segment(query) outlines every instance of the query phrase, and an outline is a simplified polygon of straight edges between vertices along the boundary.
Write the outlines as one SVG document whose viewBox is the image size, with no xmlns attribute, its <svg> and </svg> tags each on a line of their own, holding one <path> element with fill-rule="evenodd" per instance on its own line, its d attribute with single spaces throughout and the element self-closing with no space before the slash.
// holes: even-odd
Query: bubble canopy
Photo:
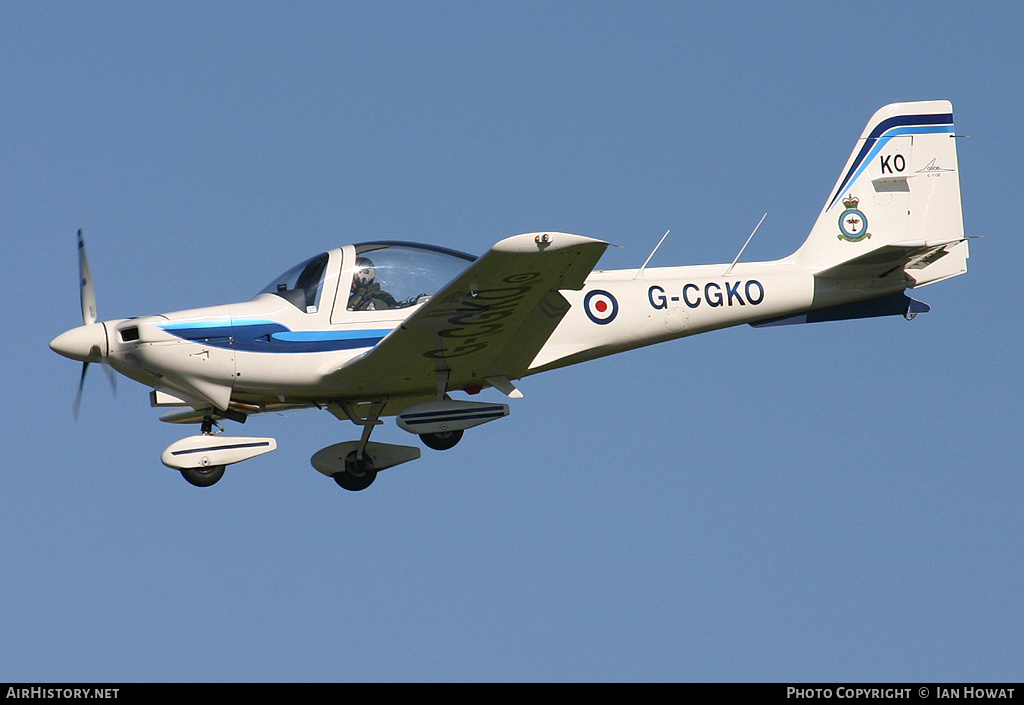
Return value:
<svg viewBox="0 0 1024 705">
<path fill-rule="evenodd" d="M 397 241 L 383 241 L 357 244 L 341 250 L 345 255 L 339 285 L 350 287 L 348 310 L 373 310 L 406 308 L 427 300 L 460 274 L 478 258 L 465 253 L 437 246 Z M 301 310 L 312 314 L 318 309 L 331 254 L 325 252 L 302 262 L 277 277 L 258 293 L 278 295 Z M 348 254 L 354 250 L 354 258 Z"/>
</svg>

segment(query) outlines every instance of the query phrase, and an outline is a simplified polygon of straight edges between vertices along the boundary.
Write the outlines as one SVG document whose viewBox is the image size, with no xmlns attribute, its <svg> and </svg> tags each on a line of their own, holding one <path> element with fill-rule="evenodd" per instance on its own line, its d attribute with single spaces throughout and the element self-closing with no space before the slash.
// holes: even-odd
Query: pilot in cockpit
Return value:
<svg viewBox="0 0 1024 705">
<path fill-rule="evenodd" d="M 357 268 L 353 275 L 348 310 L 381 310 L 394 309 L 398 307 L 398 303 L 392 295 L 382 290 L 380 284 L 375 281 L 376 271 L 374 264 L 370 259 L 361 256 L 356 259 Z"/>
</svg>

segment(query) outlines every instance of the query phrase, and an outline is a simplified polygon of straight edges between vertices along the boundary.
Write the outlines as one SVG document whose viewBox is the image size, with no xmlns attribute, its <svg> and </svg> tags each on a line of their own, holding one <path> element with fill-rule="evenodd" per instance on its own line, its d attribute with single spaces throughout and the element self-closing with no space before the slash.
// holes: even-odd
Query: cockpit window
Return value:
<svg viewBox="0 0 1024 705">
<path fill-rule="evenodd" d="M 347 308 L 351 310 L 384 310 L 405 308 L 424 302 L 465 270 L 476 258 L 467 254 L 448 249 L 410 243 L 378 242 L 355 245 L 356 261 L 348 270 L 352 272 L 351 291 Z"/>
<path fill-rule="evenodd" d="M 323 281 L 325 269 L 329 258 L 328 253 L 324 253 L 305 261 L 284 273 L 258 293 L 276 294 L 306 313 L 315 313 L 319 304 L 319 296 Z"/>
</svg>

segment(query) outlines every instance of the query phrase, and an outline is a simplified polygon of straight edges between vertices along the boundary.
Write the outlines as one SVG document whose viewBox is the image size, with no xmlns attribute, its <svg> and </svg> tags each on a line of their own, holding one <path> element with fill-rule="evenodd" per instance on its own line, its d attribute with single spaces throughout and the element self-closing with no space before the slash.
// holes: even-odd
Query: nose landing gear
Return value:
<svg viewBox="0 0 1024 705">
<path fill-rule="evenodd" d="M 242 437 L 233 437 L 221 435 L 224 430 L 211 414 L 207 414 L 203 419 L 201 427 L 202 433 L 179 440 L 166 448 L 161 457 L 161 461 L 168 467 L 178 470 L 186 481 L 197 487 L 210 487 L 223 477 L 226 466 L 243 461 L 274 450 L 278 447 L 274 438 Z M 219 429 L 215 434 L 214 425 Z"/>
</svg>

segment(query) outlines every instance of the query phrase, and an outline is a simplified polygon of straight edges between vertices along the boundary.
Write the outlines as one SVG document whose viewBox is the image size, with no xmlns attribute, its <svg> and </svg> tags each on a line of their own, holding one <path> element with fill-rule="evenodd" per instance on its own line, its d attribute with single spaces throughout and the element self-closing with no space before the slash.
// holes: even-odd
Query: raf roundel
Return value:
<svg viewBox="0 0 1024 705">
<path fill-rule="evenodd" d="M 593 290 L 588 293 L 584 299 L 584 309 L 590 320 L 597 324 L 604 325 L 609 323 L 614 320 L 618 312 L 618 305 L 616 300 L 609 292 L 602 290 Z"/>
</svg>

